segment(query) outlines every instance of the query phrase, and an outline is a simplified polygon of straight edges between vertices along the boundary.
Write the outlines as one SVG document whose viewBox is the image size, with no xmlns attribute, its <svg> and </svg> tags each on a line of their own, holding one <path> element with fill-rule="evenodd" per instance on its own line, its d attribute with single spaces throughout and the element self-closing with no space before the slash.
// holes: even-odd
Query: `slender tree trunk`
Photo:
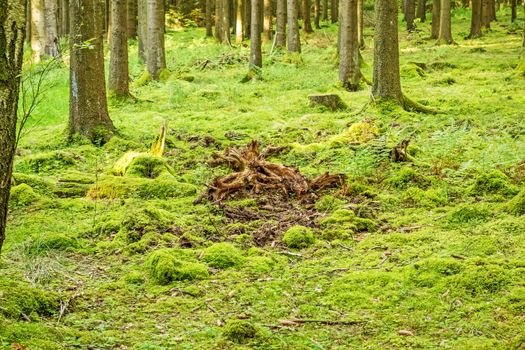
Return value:
<svg viewBox="0 0 525 350">
<path fill-rule="evenodd" d="M 394 100 L 403 105 L 403 98 L 400 81 L 399 60 L 399 48 L 397 19 L 398 17 L 398 5 L 396 0 L 376 0 L 375 4 L 376 18 L 374 53 L 373 87 L 372 94 L 376 100 Z"/>
<path fill-rule="evenodd" d="M 222 19 L 221 23 L 222 35 L 222 43 L 230 45 L 231 43 L 231 36 L 230 25 L 231 21 L 230 19 L 231 5 L 230 0 L 222 0 Z"/>
<path fill-rule="evenodd" d="M 431 35 L 431 39 L 437 39 L 439 35 L 440 27 L 441 2 L 441 0 L 433 0 L 432 11 L 432 16 Z"/>
<path fill-rule="evenodd" d="M 262 3 L 263 0 L 252 0 L 251 3 L 252 10 L 251 13 L 251 27 L 250 60 L 250 65 L 249 69 L 252 74 L 256 74 L 262 67 L 261 37 L 261 33 L 262 25 L 261 21 Z"/>
<path fill-rule="evenodd" d="M 145 63 L 147 59 L 147 53 L 146 55 L 147 47 L 147 0 L 138 0 L 138 11 L 137 15 L 138 19 L 138 26 L 137 30 L 138 42 L 138 56 L 140 60 Z"/>
<path fill-rule="evenodd" d="M 28 44 L 31 45 L 31 40 L 32 36 L 31 31 L 32 22 L 31 15 L 31 1 L 25 1 L 25 39 Z"/>
<path fill-rule="evenodd" d="M 339 15 L 338 14 L 339 1 L 337 0 L 331 0 L 331 21 L 332 23 L 336 23 L 338 20 Z"/>
<path fill-rule="evenodd" d="M 244 18 L 243 27 L 244 38 L 249 39 L 251 35 L 251 0 L 244 0 L 244 4 L 243 17 Z"/>
<path fill-rule="evenodd" d="M 244 8 L 243 0 L 236 0 L 236 5 L 237 3 L 236 10 L 236 23 L 235 27 L 236 33 L 236 43 L 239 44 L 243 41 L 244 37 L 243 32 L 243 6 Z"/>
<path fill-rule="evenodd" d="M 451 15 L 450 0 L 441 0 L 440 28 L 439 33 L 438 40 L 439 45 L 444 43 L 448 44 L 452 44 L 453 42 L 451 31 Z"/>
<path fill-rule="evenodd" d="M 490 6 L 490 0 L 481 0 L 481 25 L 482 29 L 487 30 L 491 29 L 490 28 L 491 17 Z"/>
<path fill-rule="evenodd" d="M 213 22 L 212 18 L 213 12 L 213 0 L 206 0 L 205 20 L 206 28 L 206 36 L 208 37 L 212 37 L 213 35 Z"/>
<path fill-rule="evenodd" d="M 421 22 L 425 22 L 426 20 L 426 0 L 418 0 L 417 13 L 417 17 L 419 18 Z"/>
<path fill-rule="evenodd" d="M 0 254 L 4 242 L 7 222 L 8 203 L 10 192 L 13 159 L 15 152 L 17 120 L 17 114 L 20 80 L 23 57 L 23 48 L 25 33 L 25 21 L 26 5 L 24 0 L 5 0 L 0 2 Z"/>
<path fill-rule="evenodd" d="M 276 37 L 275 39 L 277 47 L 282 48 L 286 47 L 286 19 L 287 13 L 286 4 L 286 0 L 277 0 L 276 19 Z"/>
<path fill-rule="evenodd" d="M 223 12 L 224 10 L 223 6 L 224 2 L 223 0 L 215 0 L 215 36 L 218 42 L 223 42 L 223 36 L 224 32 L 222 26 L 223 28 L 223 20 L 224 16 Z"/>
<path fill-rule="evenodd" d="M 490 21 L 495 21 L 497 20 L 496 15 L 496 1 L 494 0 L 489 0 L 490 5 L 489 6 L 490 17 Z"/>
<path fill-rule="evenodd" d="M 314 0 L 315 2 L 314 11 L 315 9 L 314 18 L 314 24 L 316 29 L 320 29 L 321 8 L 321 0 Z"/>
<path fill-rule="evenodd" d="M 414 25 L 415 11 L 415 0 L 406 0 L 405 7 L 405 18 L 407 26 L 407 31 L 411 32 L 415 29 Z"/>
<path fill-rule="evenodd" d="M 357 6 L 358 26 L 358 40 L 359 46 L 362 50 L 363 49 L 367 46 L 366 45 L 364 38 L 364 16 L 363 1 L 365 0 L 357 0 Z"/>
<path fill-rule="evenodd" d="M 161 71 L 166 68 L 165 52 L 164 47 L 164 33 L 165 29 L 164 24 L 165 19 L 164 8 L 164 0 L 147 0 L 147 68 L 150 75 L 153 80 L 158 80 Z"/>
<path fill-rule="evenodd" d="M 112 12 L 112 31 L 111 52 L 109 72 L 108 88 L 114 96 L 121 99 L 129 97 L 129 79 L 128 56 L 128 45 L 127 41 L 129 32 L 127 27 L 128 21 L 127 0 L 111 0 Z"/>
<path fill-rule="evenodd" d="M 127 0 L 127 24 L 128 38 L 133 39 L 137 37 L 138 33 L 138 18 L 137 20 L 138 12 L 138 0 Z"/>
<path fill-rule="evenodd" d="M 61 0 L 61 24 L 63 36 L 69 36 L 69 30 L 70 32 L 69 24 L 70 26 L 69 10 L 70 6 L 69 4 L 69 0 Z"/>
<path fill-rule="evenodd" d="M 341 21 L 340 24 L 340 53 L 339 74 L 339 78 L 344 88 L 350 91 L 355 91 L 359 89 L 361 74 L 359 64 L 358 20 L 357 4 L 358 0 L 340 0 Z"/>
<path fill-rule="evenodd" d="M 312 33 L 313 31 L 311 23 L 311 0 L 302 0 L 302 9 L 303 27 L 303 31 L 306 33 Z"/>
<path fill-rule="evenodd" d="M 44 53 L 48 56 L 56 58 L 60 57 L 60 51 L 58 33 L 58 22 L 57 17 L 58 7 L 57 0 L 45 0 L 44 3 L 45 8 L 44 12 L 45 16 L 45 30 L 46 36 Z"/>
<path fill-rule="evenodd" d="M 323 21 L 327 21 L 328 19 L 328 0 L 323 0 L 322 7 L 322 19 Z"/>
<path fill-rule="evenodd" d="M 469 37 L 471 39 L 478 38 L 482 36 L 481 25 L 481 1 L 483 0 L 472 0 L 472 10 L 471 27 Z"/>
<path fill-rule="evenodd" d="M 104 3 L 99 0 L 71 0 L 70 5 L 71 30 L 70 37 L 70 99 L 69 132 L 70 139 L 77 134 L 83 135 L 95 143 L 103 143 L 109 139 L 114 132 L 114 126 L 109 117 L 107 106 L 104 70 L 103 37 L 103 9 Z M 87 41 L 91 44 L 86 45 Z"/>
<path fill-rule="evenodd" d="M 515 22 L 517 18 L 517 0 L 510 0 L 511 10 L 511 22 Z"/>
<path fill-rule="evenodd" d="M 272 20 L 272 0 L 263 0 L 263 8 L 264 6 L 263 13 L 263 41 L 264 43 L 268 42 L 272 40 L 272 25 L 273 27 Z"/>
<path fill-rule="evenodd" d="M 299 33 L 298 18 L 298 11 L 297 0 L 287 0 L 287 20 L 288 24 L 287 43 L 289 53 L 300 53 L 301 51 L 300 37 Z"/>
<path fill-rule="evenodd" d="M 44 0 L 31 0 L 31 37 L 32 59 L 34 63 L 39 63 L 44 55 L 45 41 L 45 28 L 44 5 Z"/>
</svg>

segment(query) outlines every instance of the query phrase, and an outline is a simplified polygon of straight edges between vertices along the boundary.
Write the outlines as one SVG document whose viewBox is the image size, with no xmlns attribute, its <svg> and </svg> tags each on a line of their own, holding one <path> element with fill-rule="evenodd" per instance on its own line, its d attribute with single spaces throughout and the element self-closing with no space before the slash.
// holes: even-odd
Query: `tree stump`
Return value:
<svg viewBox="0 0 525 350">
<path fill-rule="evenodd" d="M 346 105 L 338 95 L 334 94 L 322 94 L 318 95 L 312 95 L 308 96 L 310 103 L 310 107 L 323 106 L 327 108 L 331 111 L 334 111 L 346 109 L 347 107 Z"/>
</svg>

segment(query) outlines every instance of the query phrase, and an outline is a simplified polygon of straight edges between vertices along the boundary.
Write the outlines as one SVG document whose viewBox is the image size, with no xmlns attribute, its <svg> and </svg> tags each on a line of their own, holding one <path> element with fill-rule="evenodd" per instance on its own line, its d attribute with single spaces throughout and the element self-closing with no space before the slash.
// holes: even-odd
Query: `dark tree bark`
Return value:
<svg viewBox="0 0 525 350">
<path fill-rule="evenodd" d="M 339 1 L 337 0 L 331 0 L 331 21 L 332 23 L 336 23 L 337 22 L 339 18 L 338 9 L 339 5 Z"/>
<path fill-rule="evenodd" d="M 44 56 L 45 40 L 45 27 L 44 4 L 44 0 L 31 0 L 31 39 L 32 59 L 34 63 L 39 63 Z"/>
<path fill-rule="evenodd" d="M 327 21 L 328 19 L 328 0 L 323 0 L 322 7 L 322 19 L 323 21 Z"/>
<path fill-rule="evenodd" d="M 490 21 L 495 21 L 497 20 L 496 15 L 496 1 L 494 0 L 489 0 L 489 3 Z"/>
<path fill-rule="evenodd" d="M 303 27 L 303 31 L 306 33 L 312 33 L 313 31 L 311 23 L 311 0 L 302 0 L 302 11 Z"/>
<path fill-rule="evenodd" d="M 414 30 L 415 8 L 415 0 L 406 0 L 405 5 L 405 20 L 407 25 L 407 29 L 410 33 Z"/>
<path fill-rule="evenodd" d="M 481 0 L 481 25 L 482 29 L 487 30 L 491 29 L 490 28 L 491 18 L 490 4 L 490 0 Z"/>
<path fill-rule="evenodd" d="M 417 18 L 419 18 L 421 22 L 425 22 L 426 20 L 426 0 L 418 0 L 417 4 Z"/>
<path fill-rule="evenodd" d="M 286 47 L 286 19 L 287 13 L 286 4 L 286 0 L 277 0 L 276 19 L 276 37 L 275 39 L 277 47 L 282 48 Z"/>
<path fill-rule="evenodd" d="M 137 33 L 138 39 L 138 53 L 139 59 L 143 62 L 147 62 L 147 53 L 146 55 L 147 47 L 147 0 L 138 0 L 138 11 L 137 15 L 138 23 Z"/>
<path fill-rule="evenodd" d="M 432 14 L 431 35 L 431 39 L 437 39 L 439 35 L 440 27 L 441 2 L 441 0 L 433 0 L 432 10 Z"/>
<path fill-rule="evenodd" d="M 243 9 L 243 32 L 244 38 L 249 39 L 251 34 L 251 0 L 244 0 Z"/>
<path fill-rule="evenodd" d="M 316 29 L 320 29 L 321 8 L 321 0 L 315 0 L 314 13 L 314 24 Z"/>
<path fill-rule="evenodd" d="M 263 42 L 268 42 L 272 40 L 272 25 L 273 27 L 272 20 L 272 0 L 263 0 Z"/>
<path fill-rule="evenodd" d="M 251 15 L 251 32 L 250 55 L 250 65 L 249 69 L 251 74 L 258 73 L 262 67 L 261 37 L 261 33 L 262 25 L 261 21 L 262 17 L 261 15 L 262 9 L 262 0 L 252 0 L 251 3 L 252 8 Z"/>
<path fill-rule="evenodd" d="M 224 10 L 223 6 L 224 2 L 223 0 L 215 0 L 215 36 L 218 42 L 223 42 L 223 36 L 224 32 L 222 26 L 223 28 L 223 24 L 224 14 L 223 15 Z"/>
<path fill-rule="evenodd" d="M 440 28 L 438 38 L 438 44 L 452 44 L 453 42 L 451 30 L 451 9 L 450 0 L 441 0 Z"/>
<path fill-rule="evenodd" d="M 298 11 L 297 0 L 287 0 L 287 20 L 288 24 L 287 43 L 289 53 L 300 53 L 301 51 L 300 37 L 299 33 L 298 18 Z"/>
<path fill-rule="evenodd" d="M 357 0 L 357 9 L 358 15 L 357 13 L 358 19 L 358 39 L 359 47 L 363 50 L 366 46 L 364 38 L 364 16 L 363 1 L 365 0 Z"/>
<path fill-rule="evenodd" d="M 30 46 L 31 42 L 31 2 L 29 1 L 25 1 L 25 28 L 25 39 L 26 41 Z"/>
<path fill-rule="evenodd" d="M 374 59 L 373 82 L 372 94 L 376 100 L 394 100 L 403 105 L 403 96 L 400 81 L 399 58 L 399 48 L 397 19 L 398 17 L 398 5 L 396 0 L 376 0 L 375 4 L 376 18 L 374 46 Z"/>
<path fill-rule="evenodd" d="M 112 0 L 111 5 L 112 17 L 112 32 L 111 51 L 109 73 L 108 88 L 114 96 L 120 99 L 124 99 L 130 97 L 129 88 L 128 48 L 128 36 L 129 32 L 127 27 L 128 21 L 127 0 Z"/>
<path fill-rule="evenodd" d="M 350 91 L 355 91 L 359 89 L 361 74 L 359 64 L 358 20 L 357 0 L 340 0 L 340 9 L 341 13 L 340 32 L 339 69 L 339 78 L 344 88 Z"/>
<path fill-rule="evenodd" d="M 164 44 L 165 21 L 164 4 L 164 0 L 147 0 L 147 68 L 150 75 L 153 80 L 158 80 L 160 72 L 166 68 L 166 64 Z"/>
<path fill-rule="evenodd" d="M 138 27 L 137 29 L 138 23 L 138 18 L 137 20 L 138 12 L 138 0 L 127 0 L 127 26 L 128 38 L 133 39 L 137 37 Z"/>
<path fill-rule="evenodd" d="M 515 22 L 517 18 L 517 0 L 510 0 L 511 10 L 511 22 Z"/>
<path fill-rule="evenodd" d="M 45 29 L 45 46 L 44 51 L 46 55 L 52 57 L 56 58 L 60 57 L 60 51 L 58 33 L 58 5 L 57 0 L 44 0 Z"/>
<path fill-rule="evenodd" d="M 472 0 L 472 12 L 471 25 L 469 37 L 471 39 L 478 38 L 482 36 L 481 23 L 481 0 Z"/>
<path fill-rule="evenodd" d="M 239 44 L 242 42 L 244 37 L 243 32 L 243 6 L 244 8 L 243 0 L 236 0 L 236 20 L 235 24 L 236 38 L 236 43 Z"/>
<path fill-rule="evenodd" d="M 70 37 L 70 99 L 69 132 L 70 139 L 77 134 L 84 136 L 95 143 L 103 143 L 109 139 L 114 132 L 114 126 L 109 117 L 107 106 L 104 70 L 103 37 L 103 9 L 104 3 L 99 0 L 71 0 L 70 5 L 71 30 Z"/>
<path fill-rule="evenodd" d="M 213 12 L 213 0 L 206 0 L 205 20 L 206 30 L 206 36 L 208 37 L 212 37 L 213 35 L 213 22 L 212 18 Z"/>
<path fill-rule="evenodd" d="M 61 37 L 67 37 L 69 34 L 69 0 L 60 0 L 60 26 L 61 30 L 60 31 Z"/>
<path fill-rule="evenodd" d="M 0 4 L 0 254 L 4 242 L 7 222 L 8 203 L 10 192 L 13 158 L 15 153 L 18 100 L 23 53 L 23 48 L 25 33 L 25 21 L 26 5 L 24 0 L 2 0 Z"/>
</svg>

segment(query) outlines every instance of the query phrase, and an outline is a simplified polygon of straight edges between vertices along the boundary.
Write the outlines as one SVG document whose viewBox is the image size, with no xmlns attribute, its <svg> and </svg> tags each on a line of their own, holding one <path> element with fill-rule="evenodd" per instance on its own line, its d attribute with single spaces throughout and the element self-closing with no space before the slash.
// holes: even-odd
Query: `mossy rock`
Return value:
<svg viewBox="0 0 525 350">
<path fill-rule="evenodd" d="M 79 156 L 67 151 L 54 151 L 41 153 L 23 158 L 21 161 L 16 163 L 15 169 L 19 169 L 36 173 L 48 172 L 60 169 L 68 168 L 76 164 L 80 158 Z"/>
<path fill-rule="evenodd" d="M 315 238 L 314 233 L 312 229 L 304 226 L 299 225 L 295 225 L 286 231 L 282 239 L 284 244 L 288 247 L 298 249 L 306 248 L 310 246 L 315 242 Z"/>
<path fill-rule="evenodd" d="M 231 243 L 224 242 L 214 244 L 204 250 L 203 260 L 210 266 L 215 268 L 224 269 L 228 268 L 242 265 L 244 261 L 241 250 L 237 248 Z"/>
<path fill-rule="evenodd" d="M 477 195 L 481 196 L 489 194 L 501 194 L 507 196 L 511 195 L 515 195 L 518 191 L 516 187 L 511 184 L 507 176 L 501 172 L 497 170 L 493 170 L 491 171 L 480 175 L 476 178 L 474 183 L 470 186 L 468 190 L 469 194 L 473 195 Z"/>
<path fill-rule="evenodd" d="M 175 281 L 196 280 L 207 278 L 209 274 L 206 265 L 197 262 L 184 260 L 177 252 L 176 250 L 170 249 L 160 249 L 151 253 L 146 260 L 145 265 L 151 279 L 158 284 L 165 285 Z"/>
<path fill-rule="evenodd" d="M 0 313 L 9 318 L 16 319 L 21 319 L 24 315 L 34 320 L 38 320 L 40 316 L 50 316 L 55 314 L 58 310 L 58 294 L 32 287 L 25 283 L 10 281 L 3 278 L 0 281 Z"/>
<path fill-rule="evenodd" d="M 31 186 L 25 184 L 21 184 L 16 186 L 11 187 L 10 191 L 10 195 L 9 204 L 11 207 L 16 208 L 28 206 L 40 200 L 41 196 L 36 193 Z"/>
<path fill-rule="evenodd" d="M 26 253 L 33 255 L 38 255 L 45 254 L 50 251 L 73 251 L 79 248 L 80 246 L 78 239 L 74 236 L 63 234 L 56 234 L 48 234 L 36 237 L 29 240 L 26 244 Z"/>
<path fill-rule="evenodd" d="M 223 335 L 229 340 L 235 343 L 242 344 L 246 344 L 256 339 L 260 336 L 260 329 L 247 320 L 242 320 L 235 319 L 227 321 L 223 329 Z"/>
<path fill-rule="evenodd" d="M 518 216 L 524 215 L 525 213 L 525 189 L 522 189 L 518 194 L 507 203 L 505 208 L 508 213 Z"/>
</svg>

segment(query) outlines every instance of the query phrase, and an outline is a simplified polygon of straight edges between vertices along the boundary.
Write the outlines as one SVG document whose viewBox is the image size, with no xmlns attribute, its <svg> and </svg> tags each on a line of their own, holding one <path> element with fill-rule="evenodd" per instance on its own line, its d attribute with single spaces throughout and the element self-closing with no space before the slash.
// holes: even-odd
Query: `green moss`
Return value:
<svg viewBox="0 0 525 350">
<path fill-rule="evenodd" d="M 29 254 L 34 255 L 40 255 L 45 254 L 50 251 L 73 251 L 79 248 L 80 244 L 78 240 L 75 236 L 63 234 L 54 233 L 52 234 L 47 234 L 30 239 L 26 246 L 26 250 Z"/>
<path fill-rule="evenodd" d="M 477 195 L 484 196 L 482 195 L 492 194 L 513 195 L 517 193 L 516 187 L 510 184 L 509 180 L 507 176 L 501 172 L 497 170 L 493 170 L 489 172 L 482 174 L 476 178 L 474 183 L 469 187 L 468 192 L 472 195 Z"/>
<path fill-rule="evenodd" d="M 168 284 L 174 281 L 191 280 L 196 280 L 203 279 L 208 277 L 208 271 L 205 265 L 197 262 L 183 260 L 177 255 L 175 250 L 171 249 L 160 249 L 150 254 L 146 260 L 145 265 L 152 280 L 159 284 L 164 285 Z"/>
<path fill-rule="evenodd" d="M 484 222 L 488 220 L 491 215 L 491 213 L 488 208 L 482 205 L 473 205 L 465 204 L 461 205 L 448 214 L 447 219 L 448 222 L 454 224 L 470 224 L 478 222 Z"/>
<path fill-rule="evenodd" d="M 24 207 L 32 204 L 40 200 L 41 197 L 33 190 L 33 188 L 26 184 L 21 184 L 16 186 L 11 187 L 10 192 L 10 196 L 9 205 L 12 207 Z"/>
<path fill-rule="evenodd" d="M 0 313 L 9 318 L 17 319 L 21 319 L 24 315 L 34 320 L 38 320 L 39 316 L 50 316 L 55 314 L 58 310 L 58 297 L 56 293 L 45 291 L 32 287 L 25 283 L 10 281 L 4 279 L 0 279 Z"/>
<path fill-rule="evenodd" d="M 418 263 L 414 265 L 415 270 L 411 276 L 412 281 L 418 286 L 425 287 L 432 287 L 436 285 L 440 282 L 447 283 L 442 280 L 446 277 L 455 275 L 460 273 L 465 269 L 464 264 L 452 258 L 430 258 Z"/>
<path fill-rule="evenodd" d="M 214 244 L 204 250 L 203 260 L 210 266 L 216 268 L 225 269 L 236 266 L 240 266 L 244 263 L 244 259 L 240 250 L 233 245 L 229 243 L 224 242 Z"/>
<path fill-rule="evenodd" d="M 430 184 L 430 180 L 424 176 L 419 174 L 412 168 L 408 167 L 404 167 L 385 180 L 385 183 L 391 187 L 398 189 L 404 189 L 410 186 L 415 186 L 421 188 L 425 188 Z"/>
<path fill-rule="evenodd" d="M 514 215 L 520 216 L 525 214 L 525 189 L 522 189 L 519 193 L 506 204 L 506 211 Z"/>
<path fill-rule="evenodd" d="M 144 70 L 144 71 L 133 83 L 134 86 L 137 87 L 141 87 L 149 84 L 152 80 L 152 78 L 148 70 Z"/>
<path fill-rule="evenodd" d="M 158 80 L 163 83 L 169 80 L 170 77 L 172 73 L 171 72 L 169 69 L 163 69 L 159 71 L 158 76 Z"/>
<path fill-rule="evenodd" d="M 223 335 L 229 340 L 236 343 L 241 344 L 246 344 L 255 339 L 259 337 L 260 332 L 259 328 L 255 326 L 250 322 L 246 320 L 240 320 L 235 319 L 227 321 L 223 329 Z"/>
<path fill-rule="evenodd" d="M 104 143 L 103 149 L 107 152 L 111 154 L 118 154 L 125 153 L 132 150 L 145 150 L 144 144 L 129 140 L 125 139 L 115 136 L 109 140 L 105 145 Z"/>
<path fill-rule="evenodd" d="M 295 225 L 286 231 L 282 239 L 284 244 L 289 247 L 299 249 L 305 248 L 311 246 L 315 241 L 314 231 L 310 228 L 299 225 Z"/>
<path fill-rule="evenodd" d="M 125 283 L 135 285 L 139 285 L 143 283 L 144 283 L 144 277 L 142 273 L 138 271 L 131 271 L 122 277 L 122 279 Z"/>
<path fill-rule="evenodd" d="M 270 273 L 274 269 L 276 265 L 276 261 L 270 257 L 262 256 L 254 256 L 252 257 L 248 257 L 245 264 L 244 268 L 251 274 L 259 275 L 264 274 Z"/>
<path fill-rule="evenodd" d="M 463 289 L 467 292 L 472 295 L 485 294 L 483 293 L 491 294 L 499 292 L 509 284 L 509 278 L 508 271 L 499 265 L 488 265 L 474 266 L 464 271 L 460 274 L 455 275 L 452 283 Z"/>
<path fill-rule="evenodd" d="M 316 201 L 315 205 L 315 209 L 319 211 L 326 212 L 331 212 L 345 205 L 346 202 L 343 200 L 331 195 L 325 195 L 320 198 L 320 199 Z"/>
<path fill-rule="evenodd" d="M 421 207 L 430 209 L 446 205 L 449 201 L 448 195 L 443 189 L 435 188 L 430 188 L 427 190 L 423 190 L 417 187 L 410 187 L 404 192 L 402 196 L 402 201 L 404 205 L 411 207 Z"/>
<path fill-rule="evenodd" d="M 15 186 L 23 184 L 29 185 L 33 190 L 42 195 L 47 196 L 53 196 L 56 190 L 56 187 L 54 182 L 42 176 L 39 176 L 21 173 L 13 173 L 12 180 L 12 186 Z"/>
<path fill-rule="evenodd" d="M 140 208 L 132 210 L 128 213 L 126 215 L 121 223 L 121 231 L 124 235 L 125 239 L 127 243 L 132 243 L 140 241 L 145 234 L 151 232 L 158 232 L 156 233 L 168 232 L 172 225 L 173 221 L 173 217 L 168 211 L 151 206 L 147 206 L 144 208 Z"/>
<path fill-rule="evenodd" d="M 53 171 L 59 169 L 67 168 L 76 164 L 79 157 L 72 153 L 67 151 L 51 151 L 53 152 L 40 153 L 25 157 L 21 161 L 16 164 L 15 169 L 26 170 L 37 173 Z"/>
<path fill-rule="evenodd" d="M 165 160 L 160 157 L 156 157 L 144 154 L 134 158 L 126 169 L 125 174 L 128 176 L 135 176 L 154 179 L 160 176 L 162 173 L 167 171 L 167 165 Z"/>
</svg>

